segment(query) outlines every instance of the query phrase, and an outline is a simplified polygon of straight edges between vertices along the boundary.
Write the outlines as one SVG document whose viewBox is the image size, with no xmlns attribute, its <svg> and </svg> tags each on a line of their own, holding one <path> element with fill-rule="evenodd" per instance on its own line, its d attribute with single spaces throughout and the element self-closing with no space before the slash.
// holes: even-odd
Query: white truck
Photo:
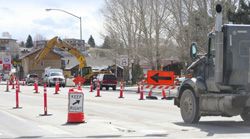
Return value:
<svg viewBox="0 0 250 139">
<path fill-rule="evenodd" d="M 45 71 L 43 75 L 43 82 L 47 84 L 50 88 L 51 86 L 56 84 L 56 82 L 59 82 L 60 86 L 66 87 L 65 86 L 65 78 L 63 74 L 63 70 L 61 69 L 49 68 L 45 68 Z"/>
</svg>

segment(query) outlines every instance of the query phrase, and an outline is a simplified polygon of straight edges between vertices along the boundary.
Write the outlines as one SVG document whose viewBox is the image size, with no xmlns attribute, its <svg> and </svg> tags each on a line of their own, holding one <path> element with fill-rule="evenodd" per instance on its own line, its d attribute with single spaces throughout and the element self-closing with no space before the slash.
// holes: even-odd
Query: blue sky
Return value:
<svg viewBox="0 0 250 139">
<path fill-rule="evenodd" d="M 62 38 L 80 38 L 80 29 L 79 25 L 80 23 L 79 19 L 65 13 L 57 11 L 44 11 L 48 8 L 61 9 L 82 17 L 82 37 L 86 42 L 92 34 L 96 42 L 96 44 L 100 45 L 103 43 L 103 39 L 100 34 L 104 32 L 103 22 L 103 18 L 100 11 L 104 4 L 104 0 L 40 0 L 0 0 L 0 33 L 5 32 L 9 32 L 12 36 L 13 39 L 17 39 L 19 41 L 26 41 L 28 35 L 30 34 L 34 39 L 37 34 L 41 35 L 47 39 L 49 39 L 55 36 L 59 36 Z"/>
</svg>

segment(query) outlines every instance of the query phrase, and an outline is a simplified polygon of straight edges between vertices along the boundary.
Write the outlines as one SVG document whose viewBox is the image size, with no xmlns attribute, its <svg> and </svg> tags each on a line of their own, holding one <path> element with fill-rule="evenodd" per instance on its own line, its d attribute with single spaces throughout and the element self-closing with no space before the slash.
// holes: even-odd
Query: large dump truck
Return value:
<svg viewBox="0 0 250 139">
<path fill-rule="evenodd" d="M 202 55 L 197 54 L 198 51 L 196 43 L 192 43 L 190 50 L 190 54 L 193 62 L 187 69 L 188 71 L 192 71 L 192 77 L 185 80 L 181 85 L 174 103 L 180 108 L 181 115 L 185 123 L 197 123 L 200 119 L 201 116 L 226 116 L 228 117 L 240 115 L 244 121 L 249 122 L 250 120 L 250 25 L 234 24 L 222 24 L 222 6 L 219 4 L 216 5 L 216 20 L 214 32 L 209 33 L 207 50 L 206 54 Z"/>
</svg>

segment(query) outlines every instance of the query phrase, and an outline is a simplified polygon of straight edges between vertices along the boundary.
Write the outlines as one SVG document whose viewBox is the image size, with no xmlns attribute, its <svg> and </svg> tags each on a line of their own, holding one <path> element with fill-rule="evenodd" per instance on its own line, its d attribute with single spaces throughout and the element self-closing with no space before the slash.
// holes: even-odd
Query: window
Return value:
<svg viewBox="0 0 250 139">
<path fill-rule="evenodd" d="M 63 74 L 59 72 L 54 72 L 56 73 L 51 73 L 50 76 L 61 76 Z"/>
<path fill-rule="evenodd" d="M 250 41 L 246 40 L 241 40 L 239 43 L 239 55 L 242 57 L 248 57 L 249 53 L 250 43 Z"/>
<path fill-rule="evenodd" d="M 116 80 L 116 77 L 113 75 L 104 75 L 104 80 Z"/>
</svg>

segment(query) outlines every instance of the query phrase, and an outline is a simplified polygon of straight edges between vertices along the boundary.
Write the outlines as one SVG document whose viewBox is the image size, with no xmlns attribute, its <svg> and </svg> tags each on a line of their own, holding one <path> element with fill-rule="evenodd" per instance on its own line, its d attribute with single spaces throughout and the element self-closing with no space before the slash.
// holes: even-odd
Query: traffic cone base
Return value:
<svg viewBox="0 0 250 139">
<path fill-rule="evenodd" d="M 84 113 L 68 113 L 68 116 L 67 123 L 84 123 L 85 121 L 84 117 L 85 119 Z"/>
<path fill-rule="evenodd" d="M 13 109 L 22 109 L 22 107 L 13 107 Z"/>
<path fill-rule="evenodd" d="M 39 116 L 52 116 L 54 114 L 39 114 Z"/>
</svg>

